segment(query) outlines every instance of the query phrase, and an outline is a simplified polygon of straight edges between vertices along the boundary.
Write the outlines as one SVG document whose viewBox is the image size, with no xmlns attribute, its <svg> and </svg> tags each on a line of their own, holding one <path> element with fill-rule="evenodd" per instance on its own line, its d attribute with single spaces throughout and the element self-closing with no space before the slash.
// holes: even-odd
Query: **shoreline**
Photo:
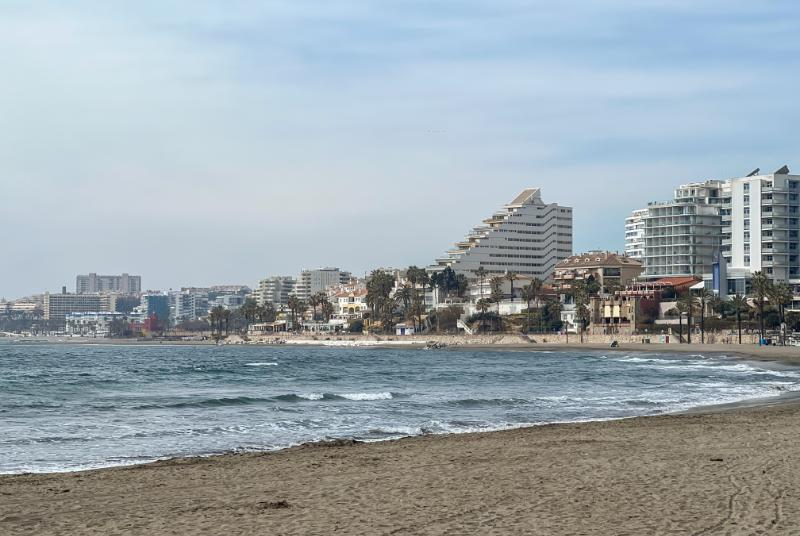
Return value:
<svg viewBox="0 0 800 536">
<path fill-rule="evenodd" d="M 594 534 L 650 534 L 670 527 L 679 533 L 697 532 L 718 526 L 751 534 L 760 523 L 789 535 L 800 526 L 800 496 L 793 492 L 800 474 L 795 444 L 800 438 L 800 402 L 787 400 L 776 405 L 565 424 L 547 424 L 501 431 L 422 436 L 366 443 L 344 441 L 303 445 L 276 451 L 172 459 L 139 465 L 66 473 L 0 475 L 0 529 L 10 535 L 30 533 L 149 534 L 162 532 L 248 534 L 252 533 L 327 534 L 334 526 L 345 533 L 445 534 L 449 532 L 573 534 L 584 530 Z M 727 505 L 746 498 L 750 507 L 730 510 Z M 780 497 L 780 515 L 776 515 L 776 497 Z"/>
<path fill-rule="evenodd" d="M 351 437 L 336 437 L 329 440 L 312 441 L 270 449 L 256 449 L 239 452 L 232 450 L 208 453 L 167 456 L 155 456 L 142 462 L 122 463 L 82 469 L 66 469 L 62 471 L 39 471 L 8 473 L 0 473 L 0 487 L 4 478 L 28 475 L 60 475 L 81 474 L 147 466 L 154 464 L 174 462 L 178 463 L 183 460 L 224 458 L 230 456 L 275 454 L 300 448 L 307 448 L 331 443 L 350 442 L 361 444 L 389 443 L 423 437 L 436 437 L 445 438 L 453 436 L 502 433 L 515 430 L 538 429 L 542 427 L 557 426 L 569 426 L 599 423 L 607 423 L 637 419 L 650 419 L 670 416 L 693 415 L 702 415 L 740 411 L 742 410 L 797 405 L 800 414 L 800 391 L 785 391 L 773 396 L 742 399 L 732 402 L 704 404 L 685 409 L 678 409 L 657 414 L 564 421 L 545 422 L 532 424 L 523 424 L 503 428 L 464 432 L 427 433 L 415 435 L 364 440 Z M 508 348 L 486 347 L 487 350 L 503 351 Z M 732 356 L 727 354 L 721 357 L 731 357 L 735 359 L 744 359 L 748 357 Z M 787 365 L 784 361 L 769 360 L 778 364 Z M 799 363 L 788 363 L 789 366 L 795 366 Z"/>
<path fill-rule="evenodd" d="M 552 352 L 561 351 L 581 351 L 665 353 L 696 355 L 715 355 L 795 365 L 800 365 L 800 346 L 760 346 L 753 344 L 652 343 L 620 342 L 618 346 L 612 348 L 609 344 L 590 342 L 583 343 L 523 342 L 519 335 L 506 334 L 492 337 L 498 341 L 488 342 L 484 339 L 459 336 L 456 343 L 449 344 L 455 337 L 436 335 L 426 337 L 402 338 L 398 337 L 376 338 L 343 338 L 339 340 L 304 338 L 286 338 L 280 345 L 264 341 L 232 342 L 217 344 L 213 341 L 158 341 L 119 339 L 48 338 L 0 339 L 13 344 L 53 344 L 127 346 L 199 346 L 296 347 L 354 348 L 371 349 L 424 349 L 431 343 L 444 343 L 442 347 L 434 350 L 519 350 Z"/>
</svg>

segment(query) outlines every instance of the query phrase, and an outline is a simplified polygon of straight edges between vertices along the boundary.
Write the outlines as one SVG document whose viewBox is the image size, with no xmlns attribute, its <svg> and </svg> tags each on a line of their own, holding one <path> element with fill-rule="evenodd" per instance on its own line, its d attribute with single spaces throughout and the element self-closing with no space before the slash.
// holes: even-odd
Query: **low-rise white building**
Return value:
<svg viewBox="0 0 800 536">
<path fill-rule="evenodd" d="M 109 337 L 111 330 L 111 325 L 115 320 L 127 322 L 142 322 L 144 319 L 143 315 L 133 315 L 115 312 L 76 312 L 74 313 L 68 313 L 65 317 L 65 331 L 67 335 L 72 336 L 99 338 Z"/>
</svg>

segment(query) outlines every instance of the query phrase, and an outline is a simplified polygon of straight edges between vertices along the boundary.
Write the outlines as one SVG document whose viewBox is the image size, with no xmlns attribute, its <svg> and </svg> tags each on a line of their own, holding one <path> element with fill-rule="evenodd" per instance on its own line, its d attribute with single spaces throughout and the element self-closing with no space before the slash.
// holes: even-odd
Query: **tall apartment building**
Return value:
<svg viewBox="0 0 800 536">
<path fill-rule="evenodd" d="M 428 270 L 439 270 L 448 266 L 457 272 L 473 277 L 478 268 L 483 267 L 488 273 L 499 274 L 509 271 L 542 279 L 549 278 L 558 262 L 572 254 L 573 226 L 572 208 L 562 206 L 555 203 L 546 204 L 542 199 L 540 188 L 530 188 L 524 190 L 514 199 L 476 227 L 441 258 Z"/>
<path fill-rule="evenodd" d="M 192 321 L 207 316 L 209 308 L 209 302 L 208 295 L 204 293 L 178 291 L 169 293 L 170 314 L 174 322 L 178 323 L 186 321 Z"/>
<path fill-rule="evenodd" d="M 645 278 L 656 278 L 699 275 L 710 273 L 716 256 L 720 250 L 722 229 L 720 211 L 722 182 L 714 180 L 701 183 L 693 183 L 680 186 L 675 192 L 675 200 L 664 203 L 651 203 L 648 207 L 648 212 L 644 219 L 644 250 Z"/>
<path fill-rule="evenodd" d="M 297 280 L 292 293 L 302 300 L 307 300 L 311 295 L 325 291 L 328 287 L 346 283 L 352 278 L 351 272 L 342 271 L 338 268 L 331 268 L 329 267 L 311 270 L 303 270 Z"/>
<path fill-rule="evenodd" d="M 59 294 L 44 293 L 43 300 L 44 319 L 64 322 L 67 315 L 71 313 L 104 312 L 110 312 L 114 310 L 114 300 L 113 296 L 97 294 L 70 294 L 63 292 Z"/>
<path fill-rule="evenodd" d="M 644 256 L 644 237 L 645 219 L 649 211 L 647 208 L 634 210 L 630 216 L 625 221 L 625 245 L 624 252 L 627 257 L 641 260 Z"/>
<path fill-rule="evenodd" d="M 645 220 L 645 277 L 698 275 L 710 280 L 716 264 L 720 281 L 714 281 L 714 288 L 722 295 L 747 292 L 749 280 L 753 272 L 761 271 L 774 281 L 800 285 L 800 175 L 793 175 L 786 165 L 773 173 L 763 174 L 757 169 L 747 176 L 720 181 L 714 180 L 683 186 L 676 191 L 675 201 L 651 204 Z"/>
<path fill-rule="evenodd" d="M 159 321 L 167 321 L 170 317 L 170 300 L 168 295 L 162 294 L 146 294 L 141 296 L 141 304 L 140 306 L 143 314 L 147 317 L 150 317 L 155 314 Z"/>
<path fill-rule="evenodd" d="M 260 281 L 259 286 L 254 292 L 257 303 L 261 306 L 271 302 L 276 308 L 288 304 L 288 299 L 295 287 L 297 281 L 293 278 L 289 276 L 276 276 L 266 278 Z"/>
<path fill-rule="evenodd" d="M 76 278 L 76 293 L 81 294 L 104 293 L 137 294 L 141 292 L 141 276 L 131 275 L 124 273 L 120 275 L 98 275 L 94 272 L 87 275 L 78 275 Z"/>
<path fill-rule="evenodd" d="M 800 225 L 800 175 L 791 175 L 789 168 L 785 166 L 773 173 L 763 174 L 757 169 L 746 177 L 733 179 L 725 182 L 722 189 L 721 219 L 722 223 L 722 239 L 721 252 L 726 262 L 727 293 L 746 293 L 748 280 L 754 271 L 761 271 L 773 281 L 800 284 Z"/>
</svg>

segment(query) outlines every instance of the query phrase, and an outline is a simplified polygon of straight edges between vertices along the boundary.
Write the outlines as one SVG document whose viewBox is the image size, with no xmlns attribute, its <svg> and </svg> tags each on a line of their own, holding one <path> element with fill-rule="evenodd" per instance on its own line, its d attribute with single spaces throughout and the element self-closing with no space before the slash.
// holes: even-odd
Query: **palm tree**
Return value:
<svg viewBox="0 0 800 536">
<path fill-rule="evenodd" d="M 326 322 L 330 321 L 331 316 L 334 314 L 334 307 L 332 303 L 325 298 L 321 304 L 321 310 L 323 318 Z"/>
<path fill-rule="evenodd" d="M 297 317 L 303 313 L 304 313 L 307 307 L 307 304 L 301 300 L 295 295 L 291 295 L 288 300 L 287 305 L 290 311 L 291 318 L 292 322 L 292 330 L 295 331 L 297 330 Z"/>
<path fill-rule="evenodd" d="M 312 319 L 315 320 L 317 319 L 317 306 L 321 304 L 319 292 L 310 296 L 309 295 L 308 304 L 312 309 Z"/>
<path fill-rule="evenodd" d="M 692 325 L 693 313 L 697 306 L 697 300 L 690 290 L 679 297 L 678 302 L 687 316 L 687 343 L 691 345 Z"/>
<path fill-rule="evenodd" d="M 742 340 L 741 313 L 749 310 L 749 306 L 748 301 L 746 296 L 741 295 L 737 293 L 737 294 L 732 297 L 731 302 L 731 306 L 736 315 L 737 326 L 738 334 L 738 342 L 741 346 Z"/>
<path fill-rule="evenodd" d="M 525 301 L 527 305 L 526 312 L 526 333 L 530 333 L 531 321 L 531 303 L 538 298 L 538 291 L 533 284 L 534 279 L 530 284 L 523 287 L 521 297 Z"/>
<path fill-rule="evenodd" d="M 791 287 L 784 283 L 780 283 L 772 286 L 769 296 L 769 301 L 778 307 L 781 325 L 781 345 L 785 345 L 785 308 L 787 305 L 791 305 L 794 295 Z"/>
<path fill-rule="evenodd" d="M 512 271 L 507 271 L 505 275 L 505 277 L 510 283 L 510 291 L 511 301 L 513 304 L 514 296 L 514 282 L 517 278 L 518 277 L 517 273 L 516 273 Z"/>
<path fill-rule="evenodd" d="M 485 314 L 489 309 L 491 305 L 490 301 L 484 298 L 482 298 L 477 301 L 476 308 L 480 311 L 481 327 L 482 332 L 485 334 L 486 330 L 485 323 Z"/>
<path fill-rule="evenodd" d="M 407 311 L 409 307 L 412 297 L 412 290 L 409 284 L 402 284 L 395 293 L 395 297 L 399 302 L 403 304 L 403 308 Z"/>
<path fill-rule="evenodd" d="M 765 339 L 764 314 L 765 302 L 771 293 L 772 283 L 766 275 L 760 271 L 753 272 L 751 283 L 751 296 L 754 300 L 759 313 L 759 320 L 760 340 Z"/>
<path fill-rule="evenodd" d="M 700 306 L 699 305 L 700 317 L 701 343 L 704 344 L 705 340 L 704 334 L 705 322 L 705 317 L 706 307 L 709 302 L 713 299 L 714 295 L 709 289 L 703 288 L 698 294 Z"/>
<path fill-rule="evenodd" d="M 477 277 L 479 281 L 480 295 L 479 299 L 483 299 L 484 295 L 483 290 L 484 286 L 484 282 L 487 276 L 487 272 L 483 266 L 480 266 L 475 272 Z"/>
<path fill-rule="evenodd" d="M 580 331 L 581 343 L 584 343 L 584 332 L 586 325 L 590 319 L 590 312 L 588 308 L 589 300 L 589 292 L 585 281 L 578 281 L 573 287 L 573 297 L 575 305 L 575 310 L 576 316 L 580 322 Z"/>
<path fill-rule="evenodd" d="M 500 304 L 504 296 L 503 290 L 502 288 L 503 282 L 501 277 L 494 277 L 490 280 L 490 284 L 491 290 L 490 297 L 491 301 L 497 304 L 497 308 L 498 316 L 500 313 Z"/>
</svg>

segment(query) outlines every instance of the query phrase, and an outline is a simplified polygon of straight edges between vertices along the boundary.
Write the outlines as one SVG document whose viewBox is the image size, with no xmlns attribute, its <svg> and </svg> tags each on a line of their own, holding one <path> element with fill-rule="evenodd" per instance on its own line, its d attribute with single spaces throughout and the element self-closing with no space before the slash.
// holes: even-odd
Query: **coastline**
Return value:
<svg viewBox="0 0 800 536">
<path fill-rule="evenodd" d="M 703 408 L 691 413 L 568 424 L 551 424 L 493 432 L 409 437 L 385 442 L 312 444 L 271 452 L 174 459 L 147 464 L 81 472 L 0 476 L 0 529 L 8 535 L 72 533 L 89 534 L 151 534 L 164 532 L 222 534 L 327 534 L 335 528 L 345 534 L 541 533 L 546 534 L 647 534 L 667 531 L 746 534 L 765 527 L 775 534 L 796 534 L 800 521 L 800 495 L 794 491 L 800 478 L 800 455 L 794 446 L 800 441 L 800 402 L 782 397 L 781 402 L 757 407 Z"/>
<path fill-rule="evenodd" d="M 118 339 L 62 338 L 48 338 L 4 339 L 13 344 L 56 344 L 134 346 L 216 346 L 241 345 L 258 347 L 265 346 L 316 346 L 332 348 L 419 349 L 425 348 L 432 343 L 443 345 L 436 350 L 459 349 L 494 350 L 567 351 L 637 352 L 724 356 L 794 365 L 800 365 L 800 346 L 759 346 L 755 344 L 708 344 L 648 343 L 621 341 L 613 348 L 607 342 L 548 342 L 545 338 L 541 343 L 533 335 L 526 340 L 523 336 L 507 334 L 492 336 L 462 336 L 442 335 L 399 337 L 363 337 L 347 336 L 335 338 L 314 338 L 302 337 L 270 338 L 245 342 L 240 339 L 218 345 L 213 341 L 173 341 Z M 274 344 L 272 340 L 281 340 L 282 344 Z M 631 339 L 641 340 L 641 337 L 627 337 Z"/>
</svg>

